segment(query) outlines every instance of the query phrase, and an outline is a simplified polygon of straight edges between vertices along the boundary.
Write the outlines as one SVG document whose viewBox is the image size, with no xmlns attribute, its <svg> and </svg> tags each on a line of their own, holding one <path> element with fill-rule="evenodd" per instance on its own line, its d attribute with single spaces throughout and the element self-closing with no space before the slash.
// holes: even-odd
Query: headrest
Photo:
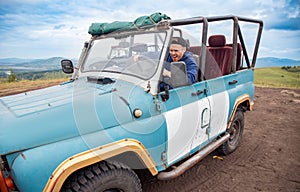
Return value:
<svg viewBox="0 0 300 192">
<path fill-rule="evenodd" d="M 210 35 L 208 42 L 210 47 L 222 47 L 226 45 L 226 39 L 224 35 L 212 35 L 211 37 Z"/>
</svg>

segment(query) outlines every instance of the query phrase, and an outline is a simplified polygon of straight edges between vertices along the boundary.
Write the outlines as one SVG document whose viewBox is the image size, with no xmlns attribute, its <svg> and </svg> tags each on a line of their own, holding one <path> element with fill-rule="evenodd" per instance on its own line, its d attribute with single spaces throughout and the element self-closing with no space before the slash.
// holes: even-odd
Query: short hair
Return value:
<svg viewBox="0 0 300 192">
<path fill-rule="evenodd" d="M 171 44 L 177 44 L 181 45 L 181 46 L 186 48 L 187 46 L 187 42 L 181 37 L 175 37 L 177 38 L 173 38 L 173 41 L 172 39 Z"/>
</svg>

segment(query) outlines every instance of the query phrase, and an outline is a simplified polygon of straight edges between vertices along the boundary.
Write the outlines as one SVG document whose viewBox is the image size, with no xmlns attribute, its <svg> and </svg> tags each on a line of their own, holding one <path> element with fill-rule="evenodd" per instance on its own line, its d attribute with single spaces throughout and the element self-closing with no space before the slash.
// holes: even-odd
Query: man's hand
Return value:
<svg viewBox="0 0 300 192">
<path fill-rule="evenodd" d="M 136 62 L 139 60 L 139 55 L 134 55 L 133 57 L 133 61 Z"/>
<path fill-rule="evenodd" d="M 167 76 L 171 78 L 171 72 L 165 69 L 163 71 L 163 76 Z"/>
</svg>

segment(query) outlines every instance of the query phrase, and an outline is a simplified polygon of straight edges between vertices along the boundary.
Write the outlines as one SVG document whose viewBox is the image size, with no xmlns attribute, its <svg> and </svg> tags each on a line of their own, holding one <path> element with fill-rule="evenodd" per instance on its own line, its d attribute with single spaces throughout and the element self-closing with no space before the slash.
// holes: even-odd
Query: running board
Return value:
<svg viewBox="0 0 300 192">
<path fill-rule="evenodd" d="M 226 133 L 224 136 L 217 140 L 213 142 L 201 150 L 189 159 L 184 162 L 177 167 L 172 170 L 168 172 L 160 172 L 157 176 L 158 179 L 161 180 L 168 180 L 173 179 L 179 176 L 192 167 L 200 161 L 209 154 L 220 146 L 225 142 L 229 140 L 230 134 Z"/>
</svg>

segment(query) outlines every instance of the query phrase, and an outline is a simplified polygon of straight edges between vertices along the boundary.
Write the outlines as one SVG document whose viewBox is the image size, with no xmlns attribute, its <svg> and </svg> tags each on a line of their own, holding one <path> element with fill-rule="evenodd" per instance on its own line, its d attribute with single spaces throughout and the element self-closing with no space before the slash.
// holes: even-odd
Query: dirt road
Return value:
<svg viewBox="0 0 300 192">
<path fill-rule="evenodd" d="M 212 153 L 188 171 L 179 177 L 169 181 L 159 181 L 155 178 L 143 182 L 143 192 L 228 192 L 251 192 L 255 191 L 272 192 L 300 192 L 300 90 L 265 88 L 256 88 L 254 111 L 245 113 L 245 128 L 241 145 L 236 151 L 228 156 L 223 157 L 223 160 L 213 159 L 215 152 Z"/>
<path fill-rule="evenodd" d="M 233 153 L 228 156 L 223 157 L 223 160 L 213 159 L 214 152 L 208 156 L 191 169 L 176 179 L 169 181 L 159 181 L 154 178 L 143 183 L 143 191 L 148 192 L 169 192 L 173 191 L 184 192 L 207 192 L 224 192 L 228 191 L 233 192 L 251 192 L 255 191 L 274 192 L 293 192 L 300 191 L 300 90 L 279 89 L 269 88 L 256 88 L 254 111 L 245 113 L 245 128 L 241 146 Z"/>
</svg>

